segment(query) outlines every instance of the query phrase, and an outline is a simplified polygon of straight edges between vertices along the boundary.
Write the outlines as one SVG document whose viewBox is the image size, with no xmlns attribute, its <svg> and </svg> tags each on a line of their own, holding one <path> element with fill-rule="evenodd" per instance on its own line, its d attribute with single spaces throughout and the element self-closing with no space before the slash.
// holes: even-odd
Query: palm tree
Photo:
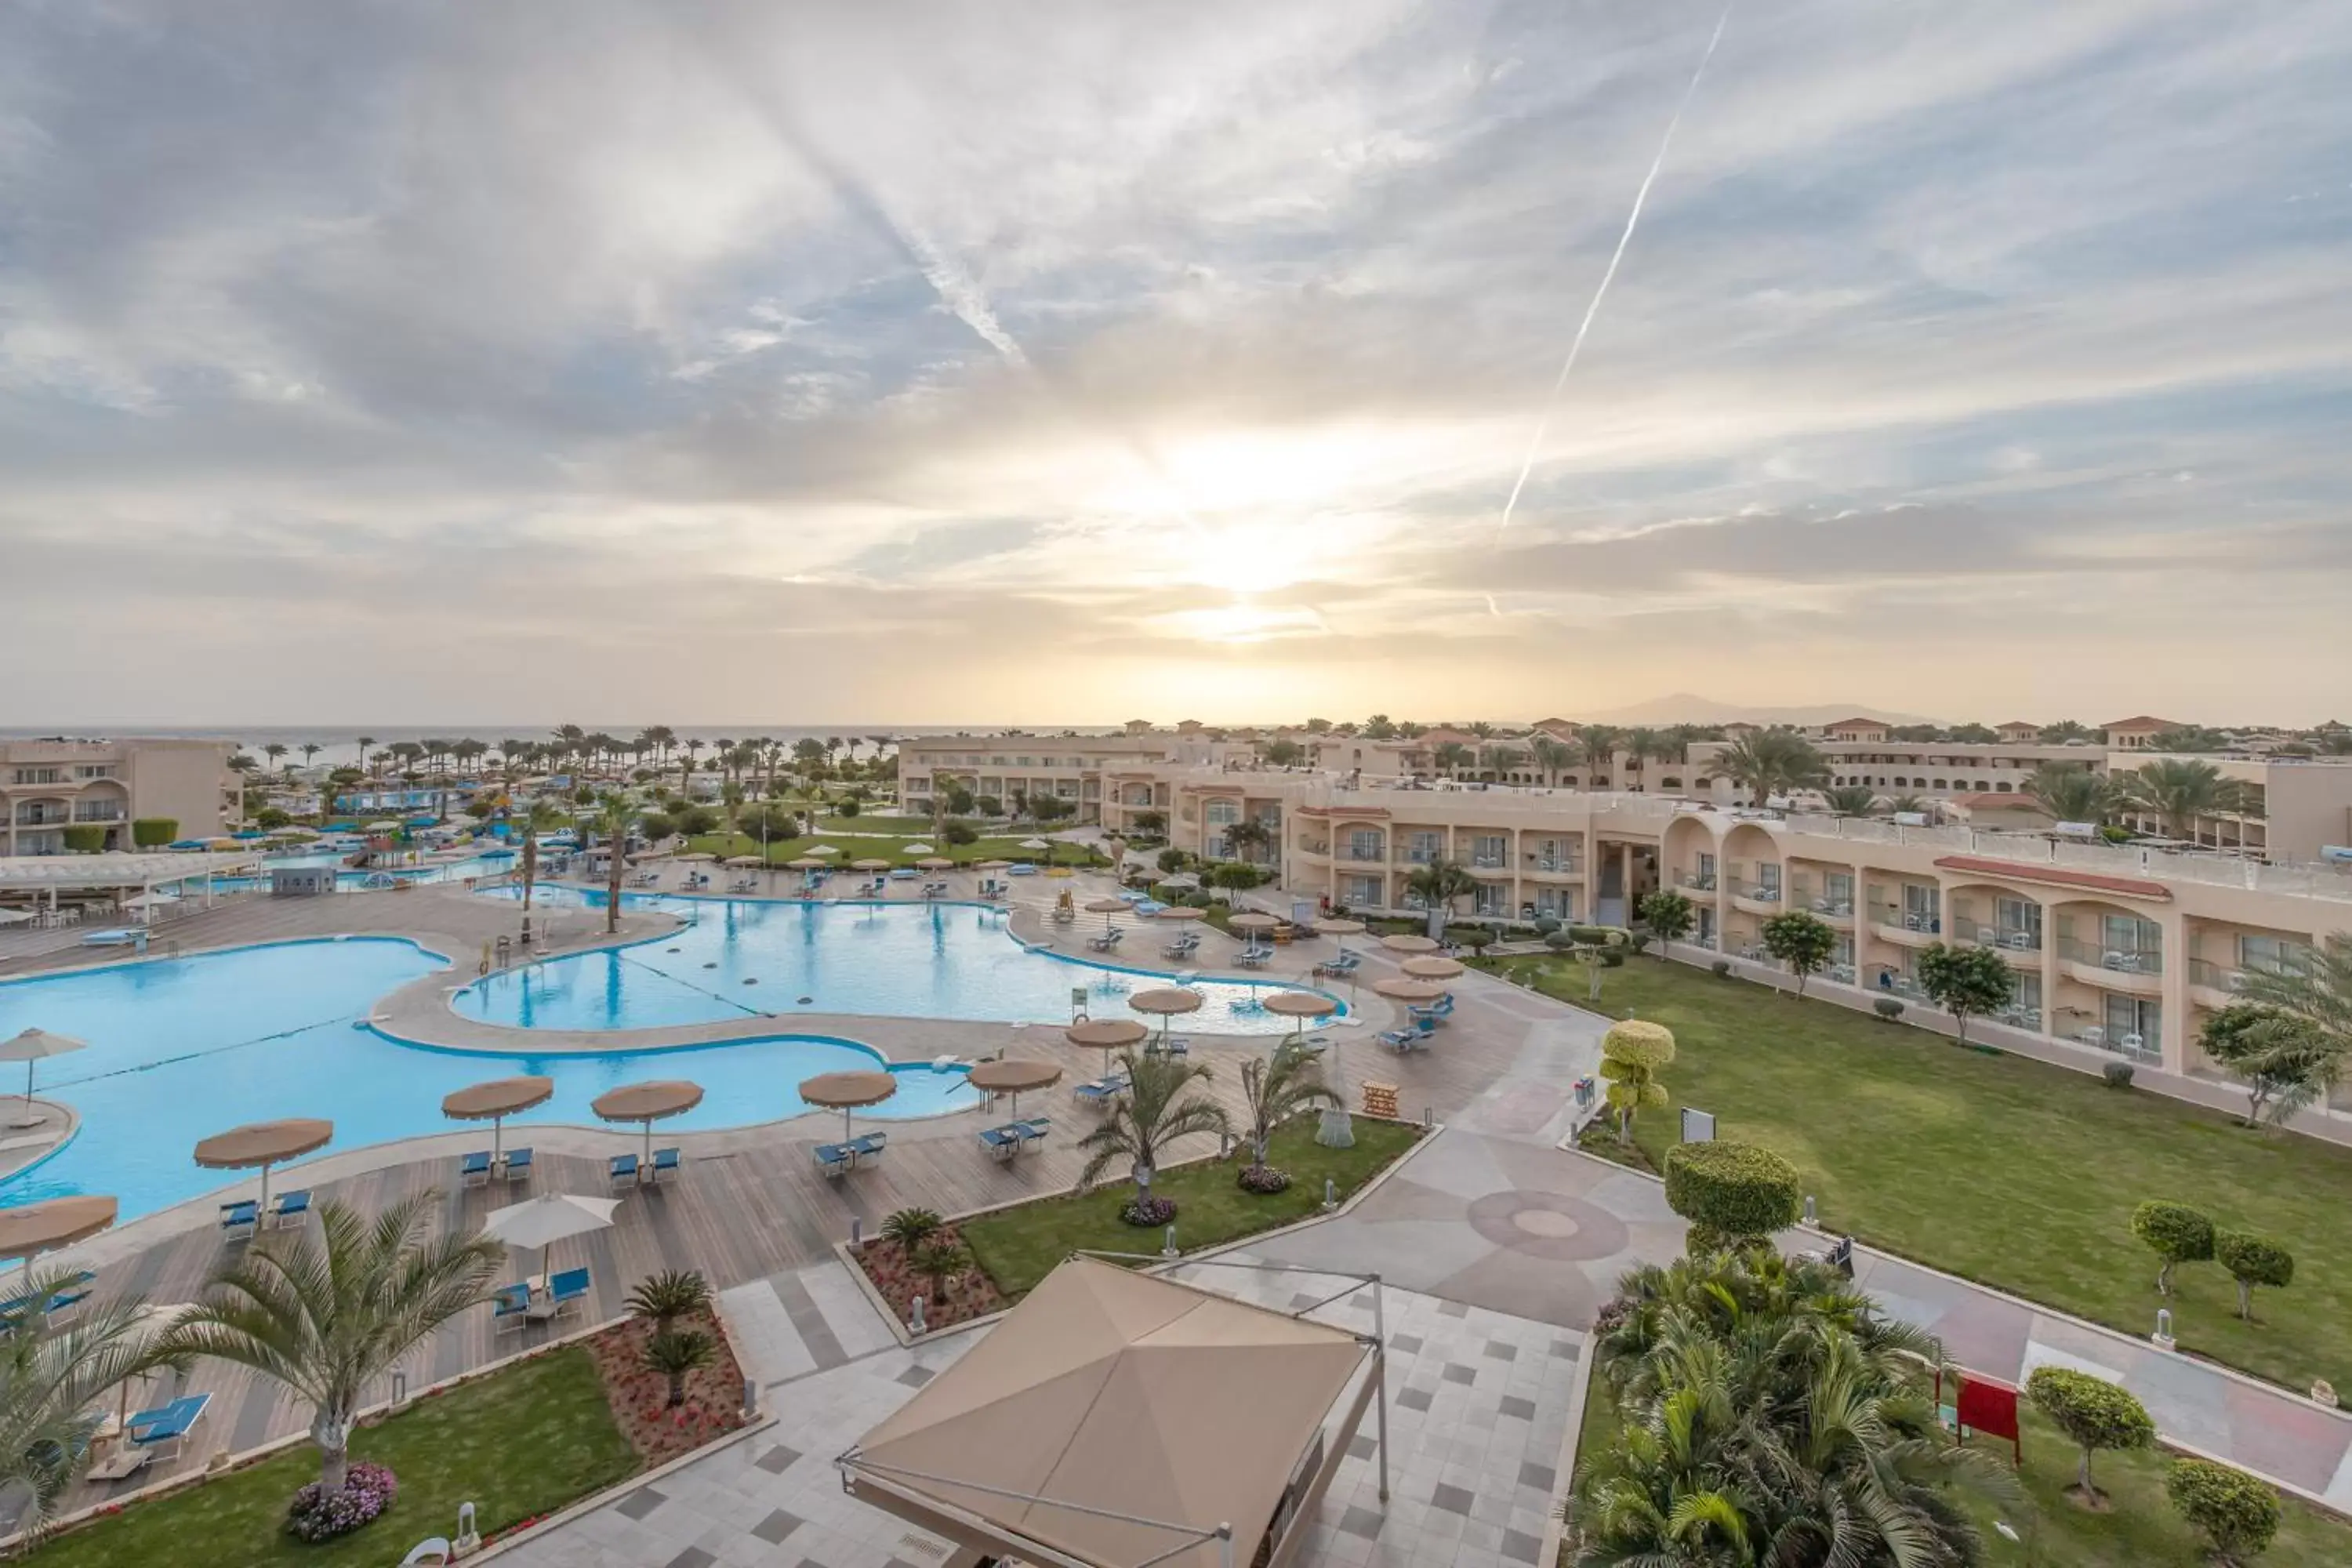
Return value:
<svg viewBox="0 0 2352 1568">
<path fill-rule="evenodd" d="M 2116 781 L 2124 804 L 2158 818 L 2166 837 L 2192 838 L 2199 819 L 2221 815 L 2247 812 L 2252 801 L 2244 784 L 2224 777 L 2213 763 L 2196 760 L 2165 759 L 2125 773 Z"/>
<path fill-rule="evenodd" d="M 1438 911 L 1442 918 L 1450 915 L 1454 900 L 1474 894 L 1479 884 L 1468 870 L 1458 863 L 1440 858 L 1417 868 L 1409 874 L 1404 882 L 1405 890 L 1419 899 L 1426 908 Z"/>
<path fill-rule="evenodd" d="M 1530 758 L 1548 787 L 1556 787 L 1561 773 L 1577 764 L 1579 753 L 1574 744 L 1542 733 L 1529 742 Z"/>
<path fill-rule="evenodd" d="M 1616 757 L 1626 742 L 1626 731 L 1617 727 L 1602 724 L 1590 724 L 1582 728 L 1580 737 L 1586 757 L 1597 778 L 1603 772 L 1609 773 L 1613 785 Z"/>
<path fill-rule="evenodd" d="M 358 762 L 364 767 L 369 758 L 370 749 L 376 744 L 377 738 L 364 735 L 356 738 L 356 744 L 358 754 Z"/>
<path fill-rule="evenodd" d="M 1247 861 L 1255 859 L 1251 851 L 1270 848 L 1275 839 L 1274 830 L 1266 822 L 1255 818 L 1244 818 L 1229 826 L 1223 830 L 1228 847 L 1234 858 Z"/>
<path fill-rule="evenodd" d="M 1864 816 L 1869 812 L 1876 797 L 1867 786 L 1849 785 L 1832 788 L 1823 792 L 1824 800 L 1831 811 L 1841 816 Z"/>
<path fill-rule="evenodd" d="M 1772 730 L 1755 732 L 1729 744 L 1716 759 L 1713 771 L 1750 790 L 1752 805 L 1762 806 L 1771 795 L 1825 783 L 1829 774 L 1826 759 L 1811 743 L 1792 731 Z"/>
<path fill-rule="evenodd" d="M 1433 764 L 1438 773 L 1449 775 L 1457 775 L 1471 765 L 1474 760 L 1474 754 L 1468 746 L 1457 742 L 1444 742 L 1436 746 L 1433 752 Z"/>
<path fill-rule="evenodd" d="M 319 743 L 305 742 L 299 749 L 303 756 L 305 768 L 311 766 L 316 756 L 322 748 Z"/>
<path fill-rule="evenodd" d="M 2059 822 L 2099 824 L 2110 816 L 2117 799 L 2116 786 L 2108 779 L 2086 767 L 2060 763 L 2041 763 L 2023 785 L 2023 792 L 2034 804 Z"/>
<path fill-rule="evenodd" d="M 616 790 L 604 797 L 595 821 L 596 829 L 604 837 L 608 852 L 607 915 L 607 934 L 617 934 L 622 900 L 622 889 L 627 858 L 625 852 L 627 840 L 638 816 L 635 808 L 625 795 Z"/>
<path fill-rule="evenodd" d="M 2307 1026 L 2309 1061 L 2298 1063 L 2294 1081 L 2278 1092 L 2273 1120 L 2282 1121 L 2334 1089 L 2352 1063 L 2352 935 L 2336 932 L 2295 961 L 2274 969 L 2248 970 L 2242 989 L 2246 1000 L 2274 1007 Z"/>
<path fill-rule="evenodd" d="M 1927 808 L 1927 801 L 1916 794 L 1903 794 L 1877 802 L 1878 808 L 1889 815 L 1905 815 L 1924 814 Z"/>
<path fill-rule="evenodd" d="M 1265 1163 L 1267 1146 L 1274 1131 L 1284 1122 L 1307 1110 L 1338 1105 L 1340 1101 L 1322 1079 L 1318 1060 L 1287 1038 L 1278 1045 L 1268 1058 L 1249 1057 L 1242 1066 L 1242 1080 L 1252 1152 L 1252 1168 L 1262 1168 Z"/>
<path fill-rule="evenodd" d="M 344 1486 L 350 1436 L 364 1399 L 402 1359 L 442 1325 L 484 1301 L 506 1255 L 503 1247 L 476 1232 L 432 1232 L 446 1200 L 430 1189 L 404 1199 L 371 1219 L 338 1199 L 320 1204 L 317 1225 L 301 1232 L 275 1232 L 216 1270 L 203 1301 L 186 1311 L 158 1338 L 157 1354 L 211 1357 L 241 1365 L 277 1382 L 311 1408 L 310 1435 L 321 1457 L 320 1485 L 330 1492 Z"/>
<path fill-rule="evenodd" d="M 108 1393 L 156 1363 L 143 1333 L 147 1300 L 139 1295 L 117 1296 L 86 1308 L 68 1327 L 52 1325 L 46 1309 L 59 1294 L 75 1291 L 83 1277 L 77 1271 L 50 1268 L 18 1272 L 12 1279 L 13 1303 L 0 1310 L 0 1498 L 7 1516 L 0 1519 L 0 1530 L 22 1531 L 28 1543 L 38 1538 L 60 1496 L 79 1479 L 101 1415 L 92 1408 Z"/>
<path fill-rule="evenodd" d="M 520 870 L 522 888 L 522 914 L 521 946 L 528 948 L 532 942 L 531 923 L 532 899 L 539 868 L 539 839 L 542 834 L 553 831 L 563 821 L 562 814 L 553 802 L 538 798 L 531 803 L 523 818 Z"/>
<path fill-rule="evenodd" d="M 1120 1054 L 1130 1089 L 1113 1101 L 1108 1115 L 1079 1142 L 1089 1156 L 1077 1179 L 1080 1191 L 1090 1190 L 1098 1177 L 1121 1157 L 1129 1161 L 1139 1194 L 1146 1196 L 1161 1152 L 1174 1140 L 1195 1133 L 1223 1133 L 1230 1131 L 1230 1119 L 1224 1108 L 1204 1095 L 1191 1091 L 1192 1084 L 1213 1077 L 1209 1065 L 1184 1058 L 1129 1051 Z"/>
<path fill-rule="evenodd" d="M 2059 744 L 2075 739 L 2087 739 L 2091 733 L 2087 727 L 2076 721 L 2065 720 L 2042 727 L 2039 733 L 2039 740 L 2045 743 Z"/>
<path fill-rule="evenodd" d="M 273 742 L 264 745 L 261 749 L 269 759 L 271 770 L 276 771 L 279 764 L 279 760 L 287 754 L 289 748 L 283 743 Z"/>
</svg>

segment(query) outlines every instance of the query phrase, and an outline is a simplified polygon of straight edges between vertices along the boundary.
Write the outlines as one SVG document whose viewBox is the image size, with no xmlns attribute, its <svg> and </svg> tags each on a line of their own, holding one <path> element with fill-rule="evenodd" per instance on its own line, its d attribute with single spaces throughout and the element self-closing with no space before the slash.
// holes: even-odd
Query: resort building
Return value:
<svg viewBox="0 0 2352 1568">
<path fill-rule="evenodd" d="M 90 740 L 60 738 L 0 741 L 0 857 L 61 855 L 69 849 L 68 828 L 97 828 L 95 848 L 123 851 L 132 847 L 131 822 L 142 819 L 168 819 L 177 838 L 216 837 L 237 815 L 238 780 L 226 765 L 233 748 L 226 742 L 177 739 Z"/>
<path fill-rule="evenodd" d="M 2173 721 L 2144 715 L 2109 722 L 2102 728 L 2108 749 L 2122 751 L 2154 751 L 2157 736 L 2181 727 Z"/>
<path fill-rule="evenodd" d="M 1135 769 L 1106 804 L 1105 822 L 1115 826 L 1147 797 L 1167 815 L 1171 844 L 1211 859 L 1245 858 L 1268 867 L 1288 898 L 1313 910 L 1413 913 L 1412 872 L 1441 858 L 1468 869 L 1476 889 L 1454 907 L 1463 918 L 1627 924 L 1647 893 L 1671 888 L 1692 900 L 1696 925 L 1677 956 L 1769 964 L 1761 944 L 1762 922 L 1785 910 L 1809 910 L 1838 931 L 1839 947 L 1820 984 L 1856 1000 L 1891 994 L 1925 1006 L 1915 975 L 1918 952 L 1937 941 L 1991 947 L 2007 958 L 2016 980 L 2011 1005 L 1992 1026 L 2023 1037 L 2124 1056 L 2187 1075 L 2209 1071 L 2193 1043 L 2206 1016 L 2235 996 L 2247 971 L 2291 965 L 2328 933 L 2352 931 L 2352 870 L 2066 840 L 2050 835 L 1958 826 L 1914 827 L 1865 818 L 1755 811 L 1641 795 L 1354 781 L 1271 770 L 1166 765 Z M 1244 821 L 1265 827 L 1236 843 L 1233 829 Z"/>
<path fill-rule="evenodd" d="M 1190 733 L 1139 733 L 1045 736 L 1021 733 L 908 737 L 898 742 L 898 788 L 907 809 L 919 814 L 933 811 L 935 799 L 959 785 L 978 799 L 995 799 L 1009 807 L 1014 797 L 1059 799 L 1074 805 L 1079 823 L 1102 820 L 1100 806 L 1112 780 L 1152 765 L 1221 762 L 1229 752 L 1247 755 L 1251 747 L 1205 739 L 1195 721 Z M 1148 809 L 1153 802 L 1144 797 L 1134 808 Z"/>
</svg>

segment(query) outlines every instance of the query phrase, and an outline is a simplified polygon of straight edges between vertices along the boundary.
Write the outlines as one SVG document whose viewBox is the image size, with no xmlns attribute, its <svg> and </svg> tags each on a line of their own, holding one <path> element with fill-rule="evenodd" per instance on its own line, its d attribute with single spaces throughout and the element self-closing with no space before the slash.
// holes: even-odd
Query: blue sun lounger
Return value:
<svg viewBox="0 0 2352 1568">
<path fill-rule="evenodd" d="M 273 1228 L 298 1226 L 306 1221 L 310 1211 L 311 1193 L 306 1188 L 280 1194 L 268 1212 L 268 1222 Z"/>
<path fill-rule="evenodd" d="M 1009 1160 L 1018 1152 L 1022 1140 L 1018 1130 L 1009 1126 L 980 1129 L 978 1135 L 980 1141 L 992 1156 L 1000 1160 Z"/>
<path fill-rule="evenodd" d="M 1411 1025 L 1404 1028 L 1384 1032 L 1378 1037 L 1381 1043 L 1391 1047 L 1402 1052 L 1420 1047 L 1434 1034 L 1434 1020 L 1416 1018 Z"/>
<path fill-rule="evenodd" d="M 259 1205 L 254 1200 L 239 1200 L 220 1205 L 220 1227 L 228 1240 L 248 1239 L 259 1226 Z"/>
<path fill-rule="evenodd" d="M 887 1133 L 880 1131 L 875 1131 L 858 1137 L 848 1145 L 856 1163 L 862 1163 L 868 1158 L 877 1156 L 883 1152 L 887 1144 Z"/>
<path fill-rule="evenodd" d="M 1042 1117 L 1021 1120 L 1010 1124 L 1019 1134 L 1024 1142 L 1042 1142 L 1050 1130 L 1050 1119 Z"/>
<path fill-rule="evenodd" d="M 492 1295 L 494 1333 L 521 1327 L 529 1319 L 530 1294 L 528 1284 L 517 1283 L 500 1289 Z"/>
<path fill-rule="evenodd" d="M 489 1151 L 477 1151 L 466 1153 L 461 1157 L 460 1169 L 461 1186 L 486 1185 L 492 1177 L 492 1158 Z"/>
<path fill-rule="evenodd" d="M 850 1168 L 856 1152 L 851 1146 L 840 1144 L 819 1144 L 812 1151 L 822 1173 L 829 1178 L 836 1178 L 845 1174 Z"/>
<path fill-rule="evenodd" d="M 137 1413 L 125 1424 L 124 1431 L 130 1444 L 160 1458 L 176 1456 L 205 1415 L 212 1396 L 206 1393 L 178 1398 L 163 1406 Z"/>
<path fill-rule="evenodd" d="M 656 1182 L 666 1173 L 674 1174 L 681 1169 L 681 1154 L 678 1147 L 671 1146 L 654 1151 L 652 1163 L 647 1169 L 647 1180 Z"/>
<path fill-rule="evenodd" d="M 589 1296 L 591 1286 L 591 1271 L 586 1266 L 554 1274 L 550 1279 L 546 1312 L 548 1316 L 559 1315 L 568 1309 L 575 1308 Z"/>
<path fill-rule="evenodd" d="M 613 1156 L 608 1163 L 609 1184 L 613 1186 L 634 1185 L 639 1181 L 639 1158 L 635 1152 Z"/>
<path fill-rule="evenodd" d="M 503 1164 L 503 1175 L 508 1182 L 528 1179 L 532 1168 L 532 1151 L 530 1146 L 506 1151 Z"/>
</svg>

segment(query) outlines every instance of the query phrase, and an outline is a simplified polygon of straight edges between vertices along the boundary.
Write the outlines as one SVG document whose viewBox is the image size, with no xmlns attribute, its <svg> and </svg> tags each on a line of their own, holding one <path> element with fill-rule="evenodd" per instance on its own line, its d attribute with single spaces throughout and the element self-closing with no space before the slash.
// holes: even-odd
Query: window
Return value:
<svg viewBox="0 0 2352 1568">
<path fill-rule="evenodd" d="M 1507 852 L 1507 838 L 1499 835 L 1482 835 L 1473 839 L 1473 858 L 1475 866 L 1489 868 L 1499 867 L 1504 864 Z"/>
<path fill-rule="evenodd" d="M 1473 911 L 1481 916 L 1502 916 L 1507 913 L 1505 896 L 1507 890 L 1504 885 L 1497 883 L 1483 883 L 1475 889 L 1473 897 Z"/>
<path fill-rule="evenodd" d="M 1442 853 L 1443 835 L 1434 831 L 1415 831 L 1410 835 L 1407 841 L 1406 858 L 1410 864 L 1427 864 L 1440 858 Z"/>
<path fill-rule="evenodd" d="M 1237 801 L 1228 797 L 1216 797 L 1209 800 L 1204 804 L 1202 819 L 1205 825 L 1214 827 L 1231 826 L 1240 820 L 1240 806 Z"/>
<path fill-rule="evenodd" d="M 83 780 L 104 779 L 114 777 L 117 770 L 113 764 L 78 764 L 75 769 L 75 777 Z"/>
<path fill-rule="evenodd" d="M 2101 939 L 2104 949 L 2110 952 L 2135 953 L 2157 953 L 2161 952 L 2161 928 L 2155 923 L 2134 916 L 2108 914 L 2101 918 Z"/>
<path fill-rule="evenodd" d="M 1996 899 L 1995 904 L 1998 941 L 2001 946 L 2039 951 L 2042 944 L 2042 907 L 2034 900 L 2003 897 Z"/>
<path fill-rule="evenodd" d="M 1832 913 L 1850 913 L 1853 907 L 1853 882 L 1851 874 L 1843 872 L 1829 872 L 1824 877 L 1825 896 Z"/>
<path fill-rule="evenodd" d="M 2245 935 L 2239 938 L 2239 966 L 2244 970 L 2266 973 L 2302 973 L 2307 970 L 2311 950 L 2307 944 L 2288 939 L 2266 936 Z"/>
<path fill-rule="evenodd" d="M 1776 863 L 1764 863 L 1759 866 L 1760 897 L 1767 900 L 1778 900 L 1781 895 L 1782 865 Z"/>
<path fill-rule="evenodd" d="M 1908 929 L 1932 931 L 1937 930 L 1940 913 L 1940 889 L 1935 887 L 1912 883 L 1903 885 L 1905 926 Z"/>
<path fill-rule="evenodd" d="M 1378 829 L 1352 829 L 1348 837 L 1349 858 L 1359 860 L 1376 860 L 1381 858 L 1381 835 Z"/>
<path fill-rule="evenodd" d="M 1382 904 L 1381 884 L 1379 878 L 1352 876 L 1342 879 L 1342 895 L 1345 901 L 1353 906 L 1379 907 Z"/>
<path fill-rule="evenodd" d="M 15 771 L 14 782 L 18 784 L 49 784 L 60 782 L 60 770 L 53 768 L 19 768 Z"/>
<path fill-rule="evenodd" d="M 2111 1048 L 2154 1057 L 2159 1054 L 2162 1032 L 2160 1002 L 2110 994 L 2105 996 L 2103 1021 L 2106 1034 L 2105 1044 Z"/>
</svg>

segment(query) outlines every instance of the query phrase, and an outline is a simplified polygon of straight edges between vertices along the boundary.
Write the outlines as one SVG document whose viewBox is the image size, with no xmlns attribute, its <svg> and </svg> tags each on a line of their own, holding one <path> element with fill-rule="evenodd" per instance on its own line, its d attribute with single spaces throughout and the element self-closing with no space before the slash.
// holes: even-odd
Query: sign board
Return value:
<svg viewBox="0 0 2352 1568">
<path fill-rule="evenodd" d="M 1929 819 L 1927 814 L 1916 812 L 1895 812 L 1893 816 L 1893 821 L 1899 826 L 1927 826 Z"/>
<path fill-rule="evenodd" d="M 1710 1113 L 1685 1107 L 1680 1112 L 1681 1140 L 1685 1142 L 1710 1142 L 1715 1140 L 1716 1120 Z"/>
<path fill-rule="evenodd" d="M 2053 825 L 2053 832 L 2058 835 L 2072 837 L 2091 838 L 2098 837 L 2098 826 L 2095 823 L 2077 822 L 2058 822 Z"/>
</svg>

